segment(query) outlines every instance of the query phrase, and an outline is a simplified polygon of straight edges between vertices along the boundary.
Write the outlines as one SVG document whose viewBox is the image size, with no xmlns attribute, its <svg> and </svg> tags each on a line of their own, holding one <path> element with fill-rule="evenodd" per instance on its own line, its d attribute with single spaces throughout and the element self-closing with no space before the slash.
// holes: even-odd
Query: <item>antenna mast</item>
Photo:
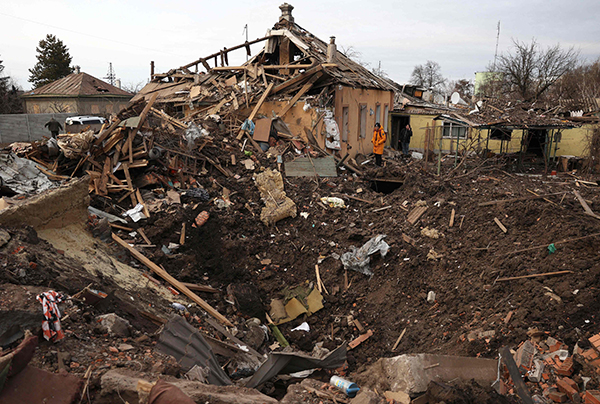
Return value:
<svg viewBox="0 0 600 404">
<path fill-rule="evenodd" d="M 498 51 L 499 40 L 500 30 L 500 21 L 499 19 L 497 26 L 497 37 L 495 53 L 494 59 L 493 70 L 496 71 L 496 66 Z"/>
<path fill-rule="evenodd" d="M 106 77 L 103 78 L 107 80 L 108 80 L 109 84 L 113 85 L 114 87 L 115 83 L 116 75 L 114 71 L 112 66 L 112 62 L 109 62 L 109 68 L 108 73 Z"/>
</svg>

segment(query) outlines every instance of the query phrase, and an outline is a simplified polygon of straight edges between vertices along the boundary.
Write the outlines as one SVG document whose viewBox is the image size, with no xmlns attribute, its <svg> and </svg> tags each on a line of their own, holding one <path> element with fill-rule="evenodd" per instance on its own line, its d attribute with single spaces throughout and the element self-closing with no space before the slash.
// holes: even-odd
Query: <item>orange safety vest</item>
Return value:
<svg viewBox="0 0 600 404">
<path fill-rule="evenodd" d="M 374 130 L 372 141 L 373 145 L 373 153 L 376 154 L 383 154 L 384 146 L 385 143 L 387 139 L 387 137 L 383 129 L 379 128 Z"/>
</svg>

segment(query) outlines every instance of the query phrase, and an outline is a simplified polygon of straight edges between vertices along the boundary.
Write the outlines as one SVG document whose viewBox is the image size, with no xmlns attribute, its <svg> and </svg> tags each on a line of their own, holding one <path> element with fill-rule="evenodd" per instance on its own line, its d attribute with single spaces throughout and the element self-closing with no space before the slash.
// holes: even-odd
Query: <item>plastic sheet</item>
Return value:
<svg viewBox="0 0 600 404">
<path fill-rule="evenodd" d="M 340 257 L 345 269 L 349 269 L 371 276 L 374 274 L 370 270 L 370 256 L 376 252 L 379 251 L 382 257 L 385 257 L 389 249 L 389 245 L 383 240 L 387 235 L 377 235 L 371 239 L 361 247 L 357 249 L 356 247 L 352 246 L 350 247 L 350 251 L 345 253 Z"/>
</svg>

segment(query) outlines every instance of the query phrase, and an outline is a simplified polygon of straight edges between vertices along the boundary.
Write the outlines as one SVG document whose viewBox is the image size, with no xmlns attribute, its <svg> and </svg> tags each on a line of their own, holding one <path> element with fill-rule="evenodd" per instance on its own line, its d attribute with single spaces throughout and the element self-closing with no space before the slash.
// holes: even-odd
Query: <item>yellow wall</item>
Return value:
<svg viewBox="0 0 600 404">
<path fill-rule="evenodd" d="M 420 151 L 425 150 L 425 141 L 427 124 L 431 128 L 435 126 L 435 136 L 433 142 L 433 150 L 438 152 L 442 121 L 434 121 L 433 118 L 437 115 L 410 115 L 410 121 L 413 131 L 413 136 L 411 139 L 410 148 Z M 566 155 L 583 156 L 585 152 L 587 134 L 592 130 L 593 126 L 588 124 L 581 127 L 562 130 L 562 137 L 559 143 L 556 152 L 556 156 Z M 487 147 L 493 152 L 500 153 L 501 141 L 491 139 L 487 143 L 488 129 L 469 129 L 468 140 L 460 139 L 459 146 L 461 150 L 469 144 L 474 146 L 476 141 L 480 139 L 479 147 L 481 151 Z M 511 153 L 520 151 L 523 130 L 512 130 L 511 141 L 505 141 L 502 146 L 502 151 Z M 442 139 L 442 151 L 447 152 L 455 151 L 456 146 L 456 139 Z M 554 142 L 552 146 L 551 156 L 554 156 Z"/>
</svg>

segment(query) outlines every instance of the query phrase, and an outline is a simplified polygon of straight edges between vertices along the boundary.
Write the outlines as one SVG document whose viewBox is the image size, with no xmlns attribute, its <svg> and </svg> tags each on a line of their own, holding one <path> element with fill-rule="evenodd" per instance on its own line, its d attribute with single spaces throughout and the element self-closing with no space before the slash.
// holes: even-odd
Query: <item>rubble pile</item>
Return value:
<svg viewBox="0 0 600 404">
<path fill-rule="evenodd" d="M 537 172 L 517 173 L 477 156 L 440 158 L 439 165 L 385 150 L 383 167 L 377 167 L 366 150 L 353 158 L 335 151 L 340 134 L 329 115 L 336 83 L 386 89 L 387 81 L 357 72 L 348 58 L 329 59 L 331 47 L 303 30 L 282 20 L 264 39 L 266 48 L 241 67 L 227 65 L 229 48 L 163 75 L 159 74 L 132 103 L 96 133 L 89 131 L 3 149 L 0 174 L 3 179 L 0 213 L 0 396 L 10 393 L 12 402 L 34 402 L 36 398 L 17 395 L 28 384 L 48 387 L 30 394 L 56 395 L 57 377 L 66 385 L 58 402 L 141 403 L 161 404 L 166 396 L 183 402 L 310 403 L 596 402 L 599 374 L 598 296 L 599 190 L 597 179 L 573 170 L 549 177 Z M 293 107 L 310 110 L 308 125 L 286 115 Z M 264 102 L 280 103 L 275 116 L 259 116 Z M 271 58 L 284 55 L 291 49 L 285 65 Z M 206 67 L 207 73 L 190 72 L 193 65 Z M 207 64 L 221 58 L 221 67 Z"/>
</svg>

